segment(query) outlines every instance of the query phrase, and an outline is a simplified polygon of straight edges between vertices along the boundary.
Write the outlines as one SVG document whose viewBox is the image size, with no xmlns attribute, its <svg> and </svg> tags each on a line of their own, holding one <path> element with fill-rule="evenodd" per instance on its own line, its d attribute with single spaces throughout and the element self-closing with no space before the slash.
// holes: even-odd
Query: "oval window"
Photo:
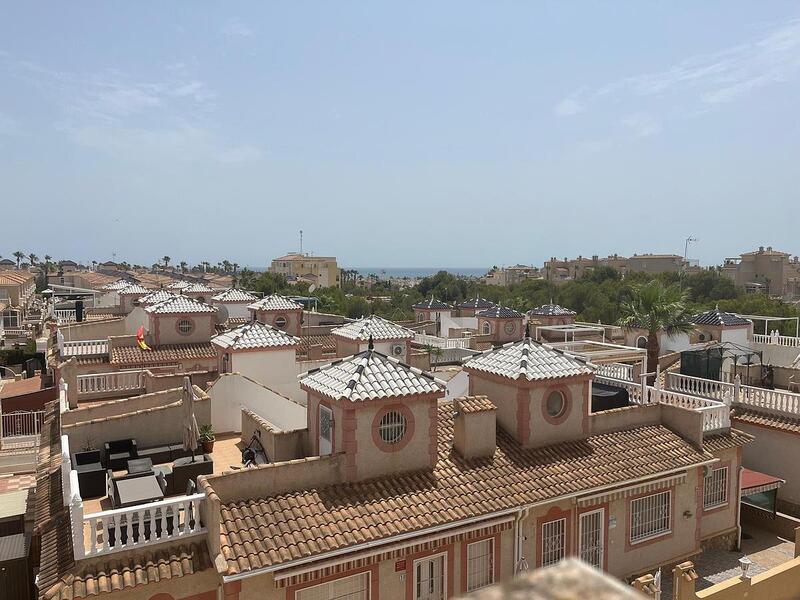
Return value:
<svg viewBox="0 0 800 600">
<path fill-rule="evenodd" d="M 274 320 L 274 325 L 279 328 L 283 329 L 286 325 L 287 323 L 287 319 L 285 316 L 279 315 L 281 316 L 277 316 Z"/>
<path fill-rule="evenodd" d="M 548 416 L 555 418 L 559 417 L 564 413 L 566 402 L 563 394 L 558 391 L 553 391 L 548 396 L 546 402 L 546 409 Z"/>
<path fill-rule="evenodd" d="M 406 428 L 406 419 L 399 411 L 389 411 L 382 417 L 378 428 L 381 440 L 387 444 L 394 444 L 400 442 L 405 434 Z"/>
</svg>

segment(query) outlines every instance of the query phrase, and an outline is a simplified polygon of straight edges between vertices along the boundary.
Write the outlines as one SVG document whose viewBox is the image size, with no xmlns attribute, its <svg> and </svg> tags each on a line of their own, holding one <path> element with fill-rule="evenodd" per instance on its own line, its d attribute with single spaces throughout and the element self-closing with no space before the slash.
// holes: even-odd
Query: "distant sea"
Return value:
<svg viewBox="0 0 800 600">
<path fill-rule="evenodd" d="M 401 278 L 405 277 L 414 278 L 419 278 L 434 275 L 440 271 L 446 271 L 456 276 L 477 277 L 485 275 L 489 269 L 485 268 L 444 267 L 430 268 L 399 268 L 377 267 L 353 267 L 359 274 L 363 276 L 374 274 L 382 278 Z"/>
</svg>

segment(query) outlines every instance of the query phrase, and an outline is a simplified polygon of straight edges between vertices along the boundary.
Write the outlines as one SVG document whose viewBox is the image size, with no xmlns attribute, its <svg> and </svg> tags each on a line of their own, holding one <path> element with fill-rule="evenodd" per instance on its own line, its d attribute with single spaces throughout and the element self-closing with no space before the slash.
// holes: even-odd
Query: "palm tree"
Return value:
<svg viewBox="0 0 800 600">
<path fill-rule="evenodd" d="M 188 267 L 188 263 L 185 261 L 181 261 L 179 266 L 180 266 L 181 273 L 183 273 L 185 274 Z"/>
<path fill-rule="evenodd" d="M 688 296 L 675 283 L 665 287 L 659 280 L 653 280 L 648 283 L 631 287 L 631 296 L 620 305 L 622 315 L 617 324 L 624 328 L 640 328 L 648 331 L 647 348 L 648 369 L 652 372 L 656 371 L 660 350 L 659 333 L 662 332 L 669 336 L 678 333 L 687 333 L 693 329 L 691 319 L 692 313 L 687 303 Z M 655 377 L 651 376 L 647 378 L 650 385 L 654 382 Z"/>
<path fill-rule="evenodd" d="M 45 264 L 45 269 L 46 273 L 49 273 L 51 269 L 52 265 L 51 260 L 52 262 L 52 256 L 51 256 L 47 254 L 44 256 Z"/>
<path fill-rule="evenodd" d="M 16 258 L 17 268 L 19 271 L 21 259 L 25 257 L 25 255 L 23 252 L 18 250 L 13 253 L 13 256 Z"/>
<path fill-rule="evenodd" d="M 166 255 L 162 258 L 162 259 L 165 268 L 167 268 L 171 259 L 172 258 Z"/>
<path fill-rule="evenodd" d="M 36 265 L 38 261 L 38 257 L 35 253 L 31 253 L 27 256 L 29 261 L 32 266 Z"/>
</svg>

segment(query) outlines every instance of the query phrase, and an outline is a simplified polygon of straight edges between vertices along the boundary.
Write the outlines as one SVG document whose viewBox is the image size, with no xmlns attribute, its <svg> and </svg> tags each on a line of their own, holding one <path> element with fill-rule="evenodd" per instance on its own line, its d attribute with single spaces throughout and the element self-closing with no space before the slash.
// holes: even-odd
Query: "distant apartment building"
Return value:
<svg viewBox="0 0 800 600">
<path fill-rule="evenodd" d="M 789 299 L 795 299 L 800 298 L 800 258 L 787 253 L 775 250 L 771 246 L 766 248 L 762 246 L 756 251 L 744 253 L 737 258 L 726 258 L 723 266 L 722 272 L 733 280 L 736 286 L 742 288 L 751 293 L 764 293 Z"/>
<path fill-rule="evenodd" d="M 519 283 L 527 279 L 538 279 L 542 278 L 540 271 L 537 267 L 526 265 L 518 264 L 513 266 L 500 268 L 494 268 L 488 272 L 484 279 L 487 285 L 491 285 L 508 286 Z"/>
<path fill-rule="evenodd" d="M 335 257 L 323 256 L 313 256 L 307 253 L 291 252 L 272 261 L 268 271 L 272 273 L 284 274 L 290 282 L 306 282 L 322 287 L 338 287 L 340 283 L 340 271 Z"/>
<path fill-rule="evenodd" d="M 618 270 L 623 274 L 639 272 L 654 274 L 669 272 L 678 272 L 688 266 L 688 262 L 682 256 L 671 254 L 635 254 L 630 257 L 626 257 L 615 254 L 602 258 L 594 254 L 591 258 L 579 256 L 574 259 L 565 258 L 561 259 L 554 257 L 544 263 L 544 275 L 547 280 L 556 282 L 577 279 L 585 273 L 599 267 L 610 267 Z"/>
</svg>

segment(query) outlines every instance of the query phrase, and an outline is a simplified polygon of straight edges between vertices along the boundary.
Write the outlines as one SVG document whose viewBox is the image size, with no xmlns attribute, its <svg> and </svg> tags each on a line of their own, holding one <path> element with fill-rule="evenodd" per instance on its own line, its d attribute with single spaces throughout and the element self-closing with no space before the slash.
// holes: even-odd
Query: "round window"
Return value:
<svg viewBox="0 0 800 600">
<path fill-rule="evenodd" d="M 378 429 L 381 440 L 387 444 L 394 444 L 400 442 L 404 437 L 406 430 L 406 418 L 400 412 L 394 411 L 389 411 L 381 419 Z"/>
<path fill-rule="evenodd" d="M 555 418 L 561 416 L 565 409 L 565 399 L 563 394 L 558 391 L 553 391 L 548 395 L 546 402 L 546 411 L 549 416 Z"/>
<path fill-rule="evenodd" d="M 285 327 L 287 323 L 287 318 L 284 316 L 280 315 L 274 318 L 274 325 L 279 328 L 281 328 L 281 329 Z"/>
<path fill-rule="evenodd" d="M 194 327 L 193 322 L 187 319 L 183 319 L 178 322 L 177 327 L 178 332 L 183 335 L 188 335 L 192 333 Z"/>
<path fill-rule="evenodd" d="M 516 328 L 516 323 L 514 322 L 507 322 L 504 326 L 505 333 L 508 334 L 512 334 L 515 332 Z"/>
</svg>

